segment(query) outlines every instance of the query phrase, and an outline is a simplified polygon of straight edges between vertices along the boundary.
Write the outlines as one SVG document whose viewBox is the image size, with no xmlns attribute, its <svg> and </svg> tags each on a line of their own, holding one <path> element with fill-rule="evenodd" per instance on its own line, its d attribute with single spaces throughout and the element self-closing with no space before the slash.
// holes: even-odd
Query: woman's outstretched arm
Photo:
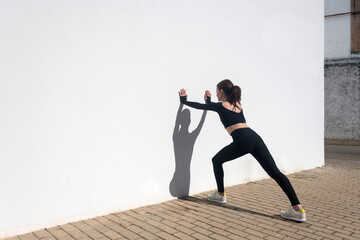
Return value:
<svg viewBox="0 0 360 240">
<path fill-rule="evenodd" d="M 220 105 L 216 103 L 211 102 L 211 97 L 210 99 L 211 93 L 209 96 L 208 92 L 209 94 L 208 90 L 205 94 L 206 100 L 206 104 L 203 104 L 196 102 L 187 101 L 187 96 L 186 91 L 185 89 L 181 89 L 179 93 L 180 99 L 181 102 L 186 105 L 197 109 L 207 110 L 218 111 Z"/>
</svg>

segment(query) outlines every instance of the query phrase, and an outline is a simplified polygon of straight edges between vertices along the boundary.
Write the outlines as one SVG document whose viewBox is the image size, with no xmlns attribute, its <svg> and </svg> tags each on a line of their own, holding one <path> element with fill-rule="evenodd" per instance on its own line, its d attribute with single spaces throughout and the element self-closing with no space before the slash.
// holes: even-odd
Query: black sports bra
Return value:
<svg viewBox="0 0 360 240">
<path fill-rule="evenodd" d="M 200 103 L 187 101 L 186 96 L 181 96 L 180 99 L 181 102 L 186 105 L 197 109 L 209 110 L 217 112 L 219 115 L 220 119 L 226 129 L 229 126 L 239 123 L 246 123 L 246 122 L 242 108 L 240 113 L 235 112 L 224 107 L 221 102 L 211 102 L 211 98 L 207 96 L 207 100 L 205 105 Z"/>
</svg>

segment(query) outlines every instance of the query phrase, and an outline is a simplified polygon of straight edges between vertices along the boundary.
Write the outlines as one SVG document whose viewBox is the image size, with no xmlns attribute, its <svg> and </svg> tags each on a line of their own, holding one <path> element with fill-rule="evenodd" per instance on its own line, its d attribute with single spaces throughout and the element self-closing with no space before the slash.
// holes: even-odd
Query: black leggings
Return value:
<svg viewBox="0 0 360 240">
<path fill-rule="evenodd" d="M 229 145 L 225 147 L 216 154 L 212 159 L 214 172 L 219 192 L 224 192 L 224 185 L 223 181 L 224 175 L 222 164 L 226 162 L 237 158 L 249 153 L 256 159 L 269 176 L 275 180 L 285 193 L 291 202 L 292 206 L 300 204 L 295 192 L 290 182 L 286 176 L 280 172 L 275 163 L 270 153 L 265 144 L 261 138 L 256 132 L 249 128 L 241 128 L 232 132 L 231 135 L 234 141 Z"/>
</svg>

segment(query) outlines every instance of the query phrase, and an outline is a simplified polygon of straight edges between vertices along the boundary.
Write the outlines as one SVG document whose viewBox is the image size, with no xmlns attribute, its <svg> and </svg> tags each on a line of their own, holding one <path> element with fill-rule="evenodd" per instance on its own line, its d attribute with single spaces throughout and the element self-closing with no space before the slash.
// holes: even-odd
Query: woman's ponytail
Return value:
<svg viewBox="0 0 360 240">
<path fill-rule="evenodd" d="M 236 102 L 240 102 L 241 100 L 241 88 L 238 86 L 237 85 L 233 86 L 233 87 L 231 99 L 232 97 L 233 101 L 231 101 L 232 103 Z"/>
</svg>

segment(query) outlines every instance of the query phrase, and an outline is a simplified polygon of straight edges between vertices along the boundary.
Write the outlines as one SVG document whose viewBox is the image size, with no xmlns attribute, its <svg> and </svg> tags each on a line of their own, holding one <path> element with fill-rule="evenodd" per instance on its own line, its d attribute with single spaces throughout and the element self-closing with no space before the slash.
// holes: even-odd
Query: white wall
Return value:
<svg viewBox="0 0 360 240">
<path fill-rule="evenodd" d="M 325 18 L 325 58 L 347 57 L 351 56 L 351 16 L 349 13 L 348 15 L 330 16 Z M 325 0 L 325 16 L 330 15 L 343 13 L 347 13 L 351 12 L 351 4 L 350 0 Z"/>
<path fill-rule="evenodd" d="M 323 100 L 323 1 L 306 0 L 301 3 L 287 0 L 269 1 L 164 1 L 76 1 L 0 1 L 0 4 L 0 202 L 0 237 L 9 236 L 59 224 L 172 199 L 169 188 L 175 169 L 174 149 L 188 156 L 190 152 L 181 148 L 188 142 L 183 141 L 174 145 L 172 137 L 179 104 L 178 89 L 185 87 L 188 91 L 190 101 L 202 101 L 204 90 L 209 89 L 215 95 L 215 86 L 222 79 L 229 78 L 242 87 L 244 113 L 249 125 L 263 137 L 281 170 L 286 174 L 324 165 L 323 132 L 324 125 Z M 213 155 L 231 141 L 215 113 L 208 112 L 202 129 L 195 143 L 191 162 L 190 194 L 216 188 L 211 161 Z M 225 182 L 227 186 L 267 177 L 254 158 L 249 155 L 225 164 Z M 190 109 L 191 119 L 190 131 L 195 129 L 202 115 L 202 111 Z M 180 139 L 190 136 L 185 134 Z"/>
</svg>

